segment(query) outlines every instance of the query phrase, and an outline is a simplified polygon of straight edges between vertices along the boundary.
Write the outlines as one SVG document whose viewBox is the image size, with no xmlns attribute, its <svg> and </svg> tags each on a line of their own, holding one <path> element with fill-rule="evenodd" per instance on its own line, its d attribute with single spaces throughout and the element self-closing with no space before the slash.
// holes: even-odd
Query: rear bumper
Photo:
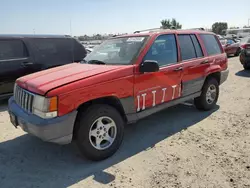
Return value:
<svg viewBox="0 0 250 188">
<path fill-rule="evenodd" d="M 220 84 L 224 83 L 227 79 L 229 74 L 229 69 L 225 69 L 227 70 L 221 71 L 220 78 Z"/>
<path fill-rule="evenodd" d="M 73 131 L 74 124 L 77 112 L 75 111 L 63 116 L 51 119 L 43 119 L 35 115 L 31 114 L 28 113 L 15 103 L 13 97 L 11 97 L 8 104 L 9 112 L 10 115 L 13 114 L 16 116 L 16 121 L 18 126 L 19 126 L 26 132 L 38 137 L 44 141 L 51 142 L 59 144 L 67 144 L 71 142 L 72 141 Z"/>
</svg>

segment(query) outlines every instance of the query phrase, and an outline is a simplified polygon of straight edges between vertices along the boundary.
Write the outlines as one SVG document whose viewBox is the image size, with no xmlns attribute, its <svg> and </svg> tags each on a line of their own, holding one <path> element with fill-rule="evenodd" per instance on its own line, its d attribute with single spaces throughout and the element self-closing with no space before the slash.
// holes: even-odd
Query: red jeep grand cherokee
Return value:
<svg viewBox="0 0 250 188">
<path fill-rule="evenodd" d="M 11 121 L 15 127 L 19 126 L 25 131 L 40 138 L 45 141 L 61 144 L 67 144 L 75 139 L 83 155 L 92 160 L 102 160 L 115 153 L 123 140 L 124 125 L 133 122 L 169 107 L 194 98 L 195 107 L 202 110 L 211 110 L 215 105 L 219 95 L 219 86 L 227 79 L 228 73 L 227 57 L 217 37 L 212 33 L 196 30 L 160 30 L 152 32 L 120 36 L 109 39 L 104 42 L 85 58 L 85 62 L 67 65 L 43 71 L 19 78 L 16 82 L 14 95 L 9 101 L 9 112 Z"/>
</svg>

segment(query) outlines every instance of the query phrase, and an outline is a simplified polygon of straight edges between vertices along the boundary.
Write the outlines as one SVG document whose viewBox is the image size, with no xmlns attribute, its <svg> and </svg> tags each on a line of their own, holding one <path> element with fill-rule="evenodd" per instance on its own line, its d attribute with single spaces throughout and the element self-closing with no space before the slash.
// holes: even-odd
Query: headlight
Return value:
<svg viewBox="0 0 250 188">
<path fill-rule="evenodd" d="M 55 95 L 55 97 L 47 98 L 42 96 L 36 95 L 34 96 L 33 105 L 33 113 L 38 116 L 45 119 L 53 118 L 57 116 L 58 104 L 58 99 Z"/>
</svg>

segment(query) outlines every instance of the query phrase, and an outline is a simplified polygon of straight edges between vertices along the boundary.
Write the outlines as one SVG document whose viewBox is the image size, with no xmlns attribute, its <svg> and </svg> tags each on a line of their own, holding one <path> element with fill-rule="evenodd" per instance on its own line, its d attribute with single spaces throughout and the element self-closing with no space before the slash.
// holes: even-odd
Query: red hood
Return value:
<svg viewBox="0 0 250 188">
<path fill-rule="evenodd" d="M 31 74 L 20 78 L 17 80 L 17 84 L 26 89 L 32 92 L 37 93 L 43 95 L 49 90 L 69 83 L 96 75 L 116 69 L 123 67 L 121 66 L 96 65 L 85 64 L 73 63 L 74 64 L 70 64 L 63 66 L 57 67 L 50 69 Z"/>
</svg>

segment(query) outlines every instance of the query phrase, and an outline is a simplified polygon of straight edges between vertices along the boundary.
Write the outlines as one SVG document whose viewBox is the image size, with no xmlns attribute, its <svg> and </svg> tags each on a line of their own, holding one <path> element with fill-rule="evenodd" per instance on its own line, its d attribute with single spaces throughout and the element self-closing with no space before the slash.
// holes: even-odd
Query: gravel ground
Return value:
<svg viewBox="0 0 250 188">
<path fill-rule="evenodd" d="M 101 162 L 92 162 L 82 159 L 74 144 L 63 146 L 46 143 L 24 133 L 20 128 L 16 129 L 10 124 L 7 112 L 6 102 L 0 105 L 0 187 L 47 187 L 59 188 L 70 187 L 134 187 L 138 188 L 143 187 L 171 188 L 175 187 L 196 188 L 213 188 L 250 188 L 250 105 L 250 81 L 250 72 L 244 71 L 237 58 L 229 58 L 230 75 L 227 82 L 222 85 L 217 108 L 210 112 L 199 112 L 191 105 L 179 105 L 154 115 L 126 128 L 125 139 L 121 148 L 113 157 Z"/>
</svg>

